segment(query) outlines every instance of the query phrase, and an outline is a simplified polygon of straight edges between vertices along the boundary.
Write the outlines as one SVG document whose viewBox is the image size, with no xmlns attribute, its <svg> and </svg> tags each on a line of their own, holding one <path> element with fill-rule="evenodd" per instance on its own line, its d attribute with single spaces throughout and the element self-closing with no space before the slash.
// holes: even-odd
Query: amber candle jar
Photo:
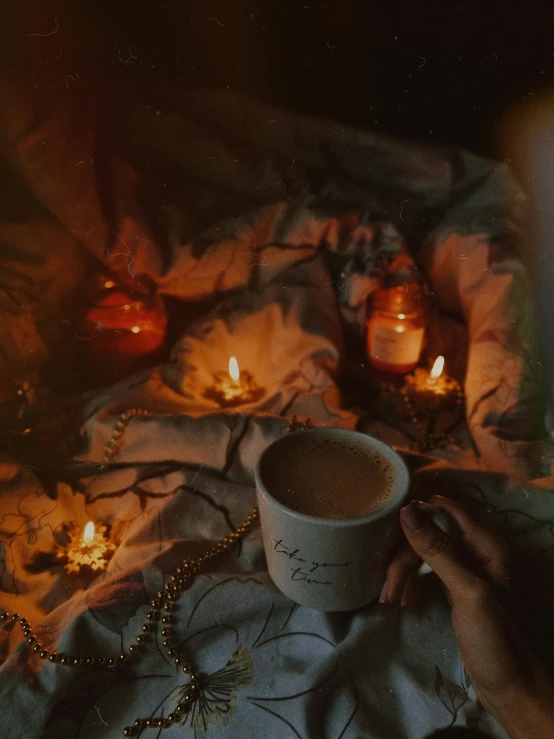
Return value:
<svg viewBox="0 0 554 739">
<path fill-rule="evenodd" d="M 428 309 L 426 299 L 417 283 L 405 283 L 398 286 L 377 290 L 370 298 L 369 312 L 366 324 L 367 330 L 367 353 L 370 364 L 376 369 L 384 372 L 402 374 L 412 371 L 418 363 L 424 343 Z"/>
<path fill-rule="evenodd" d="M 149 292 L 131 290 L 111 277 L 102 274 L 93 278 L 83 289 L 84 300 L 80 322 L 81 335 L 86 339 L 82 346 L 88 370 L 92 371 L 99 381 L 116 382 L 138 370 L 156 363 L 159 359 L 157 352 L 163 347 L 167 321 L 164 303 L 152 286 Z"/>
</svg>

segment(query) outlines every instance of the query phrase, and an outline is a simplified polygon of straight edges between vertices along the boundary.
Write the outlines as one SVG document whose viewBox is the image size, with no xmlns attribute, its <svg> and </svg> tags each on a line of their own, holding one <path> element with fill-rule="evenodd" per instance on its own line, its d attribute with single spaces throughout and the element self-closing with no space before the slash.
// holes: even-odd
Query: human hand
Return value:
<svg viewBox="0 0 554 739">
<path fill-rule="evenodd" d="M 452 538 L 439 529 L 416 503 L 412 503 L 401 510 L 401 524 L 407 540 L 415 553 L 427 563 L 444 584 L 448 599 L 452 606 L 452 622 L 464 664 L 472 680 L 473 686 L 482 703 L 503 725 L 512 737 L 545 737 L 554 735 L 554 716 L 552 712 L 553 683 L 539 664 L 521 635 L 521 630 L 511 608 L 514 596 L 511 589 L 509 548 L 503 537 L 474 520 L 461 505 L 437 496 L 430 500 L 454 518 L 461 532 L 461 540 L 458 546 L 454 545 Z"/>
<path fill-rule="evenodd" d="M 511 589 L 510 556 L 506 540 L 502 535 L 477 523 L 461 505 L 441 496 L 434 496 L 431 500 L 437 512 L 442 509 L 455 522 L 451 529 L 458 532 L 456 539 L 462 538 L 466 557 L 472 558 L 490 577 L 492 581 L 508 594 Z M 388 565 L 386 577 L 379 599 L 381 603 L 392 603 L 399 601 L 402 606 L 414 605 L 418 600 L 420 592 L 420 580 L 419 571 L 423 560 L 403 535 L 402 541 Z M 416 500 L 413 505 L 420 509 L 427 510 L 431 513 L 433 506 Z M 466 531 L 461 537 L 462 530 Z"/>
<path fill-rule="evenodd" d="M 505 538 L 499 533 L 479 524 L 471 517 L 463 506 L 441 496 L 434 496 L 431 500 L 434 505 L 415 500 L 412 504 L 424 514 L 428 513 L 432 521 L 438 517 L 444 520 L 446 511 L 447 521 L 446 533 L 450 532 L 453 545 L 461 543 L 466 557 L 472 558 L 475 564 L 480 565 L 495 583 L 508 594 L 511 590 L 510 554 Z M 381 592 L 380 603 L 392 603 L 399 600 L 402 605 L 413 605 L 419 597 L 419 573 L 422 563 L 422 559 L 403 534 L 402 541 L 393 555 L 387 569 L 386 579 Z M 465 532 L 462 536 L 462 528 L 459 522 L 463 522 Z M 439 524 L 444 529 L 444 523 Z"/>
</svg>

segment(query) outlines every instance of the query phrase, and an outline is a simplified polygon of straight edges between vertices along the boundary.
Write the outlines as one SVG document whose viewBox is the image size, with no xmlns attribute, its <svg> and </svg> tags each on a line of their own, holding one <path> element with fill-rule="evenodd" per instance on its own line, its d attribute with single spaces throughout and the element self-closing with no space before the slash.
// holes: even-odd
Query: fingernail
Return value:
<svg viewBox="0 0 554 739">
<path fill-rule="evenodd" d="M 426 516 L 420 509 L 416 503 L 412 502 L 400 510 L 400 516 L 401 520 L 407 527 L 410 531 L 418 531 L 422 529 L 426 522 Z"/>
<path fill-rule="evenodd" d="M 401 607 L 408 607 L 414 604 L 417 599 L 414 592 L 410 591 L 406 592 L 406 589 L 402 595 L 400 603 Z"/>
<path fill-rule="evenodd" d="M 401 601 L 401 607 L 409 607 L 413 606 L 417 602 L 417 598 L 410 596 L 407 597 L 403 595 Z"/>
<path fill-rule="evenodd" d="M 388 585 L 385 581 L 385 583 L 382 588 L 379 598 L 379 603 L 384 604 L 387 602 L 388 594 Z"/>
</svg>

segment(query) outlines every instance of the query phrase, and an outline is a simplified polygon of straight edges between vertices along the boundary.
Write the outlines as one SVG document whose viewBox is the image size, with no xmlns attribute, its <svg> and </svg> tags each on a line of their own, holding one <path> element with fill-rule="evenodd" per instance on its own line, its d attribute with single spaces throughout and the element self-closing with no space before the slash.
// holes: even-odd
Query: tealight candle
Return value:
<svg viewBox="0 0 554 739">
<path fill-rule="evenodd" d="M 76 526 L 69 534 L 70 540 L 66 547 L 60 548 L 56 553 L 56 558 L 64 562 L 64 569 L 69 573 L 77 573 L 88 570 L 94 573 L 104 570 L 116 549 L 116 544 L 105 537 L 106 526 L 96 527 L 93 522 L 89 521 L 82 530 Z"/>
<path fill-rule="evenodd" d="M 435 410 L 445 403 L 448 397 L 459 403 L 463 395 L 462 390 L 458 382 L 443 372 L 445 363 L 444 356 L 438 356 L 430 371 L 423 368 L 416 368 L 413 374 L 406 377 L 406 382 L 401 392 L 421 409 L 431 411 Z"/>
<path fill-rule="evenodd" d="M 241 372 L 236 357 L 232 356 L 229 361 L 228 372 L 220 372 L 214 375 L 214 384 L 204 393 L 205 397 L 215 400 L 221 407 L 226 407 L 244 404 L 254 402 L 260 399 L 264 393 L 264 389 L 258 386 L 250 373 L 246 371 Z"/>
</svg>

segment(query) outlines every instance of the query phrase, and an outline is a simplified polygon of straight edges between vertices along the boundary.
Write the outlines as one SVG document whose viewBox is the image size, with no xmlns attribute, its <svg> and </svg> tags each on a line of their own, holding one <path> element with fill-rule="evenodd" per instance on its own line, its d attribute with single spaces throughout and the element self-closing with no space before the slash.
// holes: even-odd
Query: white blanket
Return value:
<svg viewBox="0 0 554 739">
<path fill-rule="evenodd" d="M 200 97 L 188 118 L 182 110 L 177 122 L 188 130 L 201 121 L 220 120 L 223 133 L 204 142 L 205 154 L 216 151 L 220 168 L 211 175 L 201 146 L 181 150 L 170 136 L 154 137 L 189 174 L 201 168 L 219 206 L 228 166 L 215 140 L 249 147 L 232 185 L 243 210 L 186 241 L 188 211 L 175 205 L 168 210 L 169 266 L 146 238 L 132 241 L 129 265 L 154 277 L 162 292 L 185 299 L 221 294 L 219 305 L 176 343 L 171 362 L 87 398 L 86 446 L 57 487 L 57 497 L 47 496 L 29 468 L 0 465 L 1 606 L 28 617 L 45 648 L 84 656 L 115 656 L 131 644 L 171 566 L 184 556 L 196 556 L 239 525 L 255 504 L 253 469 L 264 446 L 286 432 L 288 418 L 297 414 L 319 425 L 353 427 L 365 414 L 364 428 L 405 452 L 412 468 L 415 496 L 438 491 L 468 503 L 477 513 L 506 530 L 530 560 L 538 581 L 552 583 L 554 543 L 553 482 L 550 478 L 551 447 L 540 426 L 541 413 L 525 273 L 512 245 L 521 198 L 498 167 L 461 153 L 424 150 L 315 121 L 306 121 L 242 101 L 239 127 L 236 100 Z M 505 734 L 479 705 L 462 665 L 440 585 L 429 576 L 420 604 L 411 609 L 373 604 L 350 614 L 326 614 L 293 605 L 270 583 L 258 528 L 231 552 L 209 564 L 180 598 L 173 628 L 179 651 L 201 671 L 201 691 L 185 724 L 162 731 L 164 737 L 298 737 L 302 739 L 420 739 L 440 726 L 479 726 L 500 739 Z M 436 223 L 426 231 L 418 257 L 427 270 L 442 308 L 454 315 L 461 337 L 468 328 L 469 352 L 465 382 L 469 434 L 459 444 L 415 455 L 404 429 L 393 428 L 372 408 L 345 408 L 335 382 L 342 368 L 344 336 L 362 341 L 365 299 L 378 283 L 383 261 L 403 248 L 406 232 L 413 233 L 431 213 Z M 1 633 L 0 734 L 11 739 L 118 737 L 136 717 L 168 716 L 188 680 L 165 656 L 157 633 L 125 667 L 69 667 L 40 660 L 14 626 Z M 56 547 L 67 545 L 69 525 L 90 520 L 107 525 L 118 548 L 105 573 L 88 580 L 66 572 L 51 556 Z M 204 395 L 216 372 L 224 371 L 232 354 L 265 391 L 255 404 L 223 412 Z M 99 466 L 119 415 L 130 407 L 149 410 L 150 416 L 132 418 L 114 460 L 104 472 Z M 145 141 L 165 121 L 145 116 L 136 123 Z M 285 192 L 281 203 L 259 194 L 262 181 Z M 443 338 L 448 367 L 456 365 L 456 348 Z M 387 202 L 397 215 L 385 219 Z"/>
</svg>

